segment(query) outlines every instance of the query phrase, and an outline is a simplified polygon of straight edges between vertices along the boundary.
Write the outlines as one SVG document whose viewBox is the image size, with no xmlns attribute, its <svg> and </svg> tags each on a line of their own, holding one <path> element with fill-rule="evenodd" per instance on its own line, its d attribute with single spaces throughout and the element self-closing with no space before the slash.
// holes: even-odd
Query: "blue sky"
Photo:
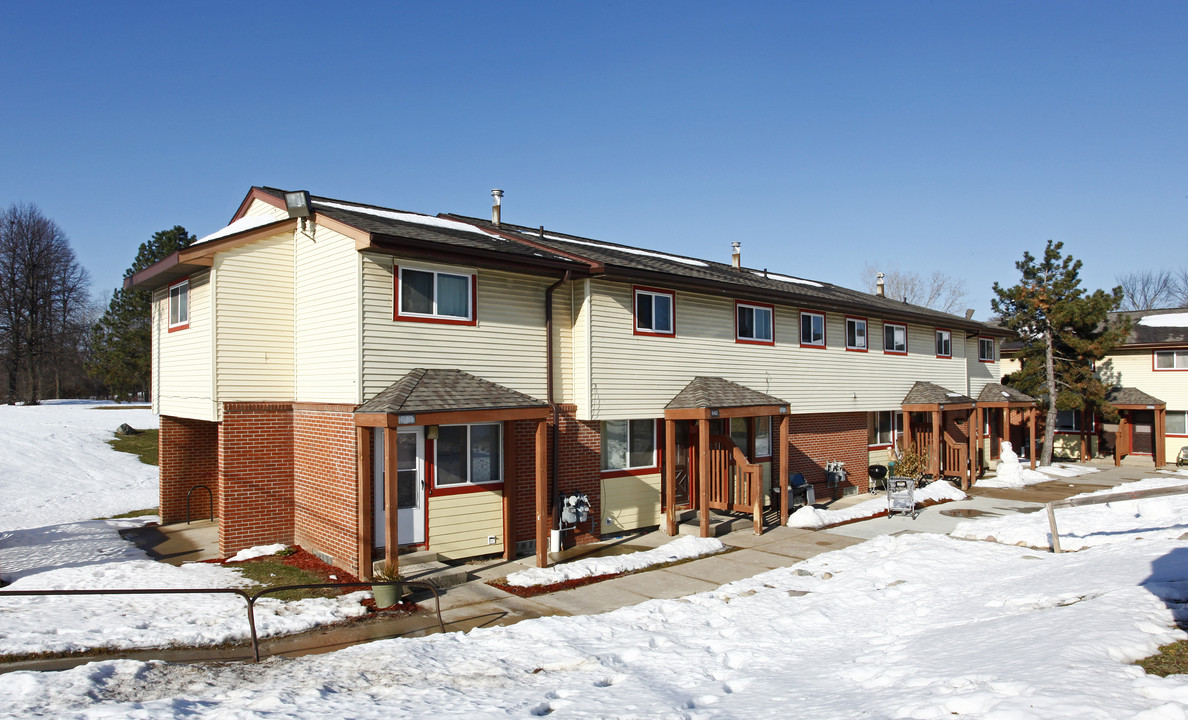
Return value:
<svg viewBox="0 0 1188 720">
<path fill-rule="evenodd" d="M 1182 2 L 458 3 L 8 3 L 0 4 L 0 205 L 32 201 L 65 228 L 98 293 L 118 285 L 141 241 L 178 223 L 201 237 L 223 226 L 253 183 L 422 212 L 488 215 L 491 187 L 504 188 L 504 220 L 727 262 L 732 240 L 741 240 L 746 265 L 857 287 L 864 262 L 965 278 L 978 319 L 988 317 L 992 282 L 1015 283 L 1014 262 L 1054 238 L 1083 262 L 1086 287 L 1111 287 L 1118 273 L 1188 264 L 1188 5 Z"/>
</svg>

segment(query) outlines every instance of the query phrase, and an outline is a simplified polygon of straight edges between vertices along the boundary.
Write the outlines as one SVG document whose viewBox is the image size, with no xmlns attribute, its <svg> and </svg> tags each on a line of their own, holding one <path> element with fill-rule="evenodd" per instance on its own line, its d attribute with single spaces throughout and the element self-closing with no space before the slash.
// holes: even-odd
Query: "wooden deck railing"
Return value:
<svg viewBox="0 0 1188 720">
<path fill-rule="evenodd" d="M 749 512 L 753 514 L 755 533 L 762 534 L 762 470 L 760 466 L 750 462 L 729 436 L 715 435 L 710 438 L 708 491 L 710 508 L 738 512 Z"/>
</svg>

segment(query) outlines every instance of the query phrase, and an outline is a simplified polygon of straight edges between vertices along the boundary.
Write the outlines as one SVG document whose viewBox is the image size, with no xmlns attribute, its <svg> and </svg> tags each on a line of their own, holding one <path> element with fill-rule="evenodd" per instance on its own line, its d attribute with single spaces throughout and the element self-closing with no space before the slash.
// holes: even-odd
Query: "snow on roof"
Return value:
<svg viewBox="0 0 1188 720">
<path fill-rule="evenodd" d="M 635 255 L 653 257 L 683 264 L 700 267 L 709 267 L 706 262 L 699 260 L 617 245 L 602 243 L 586 240 L 580 240 L 568 237 L 546 234 L 546 239 L 622 252 Z"/>
<path fill-rule="evenodd" d="M 1137 324 L 1148 327 L 1188 327 L 1188 312 L 1170 313 L 1150 315 L 1145 316 L 1139 319 Z"/>
<path fill-rule="evenodd" d="M 332 208 L 404 222 L 484 235 L 483 236 L 507 241 L 495 233 L 489 232 L 470 224 L 458 221 L 415 213 L 379 209 L 374 207 L 322 200 L 313 200 L 313 206 Z"/>
<path fill-rule="evenodd" d="M 816 287 L 824 287 L 821 283 L 803 279 L 772 273 L 756 271 L 751 272 L 757 276 L 782 282 L 806 285 Z"/>
<path fill-rule="evenodd" d="M 199 244 L 216 240 L 227 236 L 261 227 L 265 225 L 273 223 L 283 219 L 265 215 L 258 215 L 254 216 L 245 216 L 233 222 L 220 230 L 198 239 L 193 245 Z"/>
</svg>

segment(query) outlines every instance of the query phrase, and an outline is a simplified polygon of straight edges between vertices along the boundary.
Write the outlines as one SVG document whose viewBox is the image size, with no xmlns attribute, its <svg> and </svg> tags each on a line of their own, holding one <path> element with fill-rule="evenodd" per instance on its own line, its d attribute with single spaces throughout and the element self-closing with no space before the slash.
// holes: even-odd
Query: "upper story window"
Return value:
<svg viewBox="0 0 1188 720">
<path fill-rule="evenodd" d="M 435 444 L 435 487 L 445 487 L 498 483 L 502 481 L 501 448 L 501 425 L 496 422 L 482 424 L 444 425 L 438 427 L 438 437 Z"/>
<path fill-rule="evenodd" d="M 188 278 L 169 287 L 169 323 L 168 328 L 170 332 L 187 328 L 189 323 L 189 282 Z"/>
<path fill-rule="evenodd" d="M 984 362 L 994 362 L 995 358 L 995 344 L 993 338 L 978 338 L 979 357 L 979 361 Z"/>
<path fill-rule="evenodd" d="M 826 347 L 825 326 L 825 316 L 820 313 L 801 311 L 800 316 L 801 347 L 818 347 L 822 348 Z"/>
<path fill-rule="evenodd" d="M 645 468 L 652 468 L 656 466 L 656 422 L 650 418 L 639 420 L 627 420 L 605 421 L 601 422 L 601 451 L 603 471 L 618 471 Z"/>
<path fill-rule="evenodd" d="M 773 318 L 774 314 L 774 306 L 758 304 L 736 302 L 736 341 L 747 343 L 774 344 Z"/>
<path fill-rule="evenodd" d="M 936 356 L 941 357 L 948 358 L 952 356 L 952 350 L 951 331 L 948 330 L 936 329 Z"/>
<path fill-rule="evenodd" d="M 890 354 L 907 354 L 907 334 L 905 325 L 887 323 L 883 325 L 884 345 L 884 352 Z"/>
<path fill-rule="evenodd" d="M 475 278 L 473 274 L 441 271 L 402 267 L 397 267 L 396 307 L 395 319 L 456 324 L 476 324 Z"/>
<path fill-rule="evenodd" d="M 1171 436 L 1188 436 L 1188 411 L 1166 411 L 1166 425 L 1165 434 Z"/>
<path fill-rule="evenodd" d="M 867 323 L 865 319 L 857 318 L 846 318 L 846 350 L 867 351 Z"/>
<path fill-rule="evenodd" d="M 1154 370 L 1188 370 L 1188 350 L 1170 350 L 1166 351 L 1154 351 Z"/>
<path fill-rule="evenodd" d="M 675 318 L 674 314 L 675 298 L 674 292 L 649 288 L 635 287 L 634 292 L 634 305 L 635 309 L 634 328 L 635 334 L 667 336 L 675 336 Z"/>
</svg>

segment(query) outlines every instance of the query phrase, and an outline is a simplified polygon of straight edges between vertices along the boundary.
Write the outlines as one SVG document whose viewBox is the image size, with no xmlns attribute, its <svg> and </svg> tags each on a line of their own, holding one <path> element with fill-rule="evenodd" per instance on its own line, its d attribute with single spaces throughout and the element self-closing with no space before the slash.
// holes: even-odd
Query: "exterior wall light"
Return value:
<svg viewBox="0 0 1188 720">
<path fill-rule="evenodd" d="M 311 213 L 310 206 L 310 195 L 308 191 L 294 191 L 284 193 L 285 202 L 289 218 L 305 218 L 309 217 Z"/>
</svg>

